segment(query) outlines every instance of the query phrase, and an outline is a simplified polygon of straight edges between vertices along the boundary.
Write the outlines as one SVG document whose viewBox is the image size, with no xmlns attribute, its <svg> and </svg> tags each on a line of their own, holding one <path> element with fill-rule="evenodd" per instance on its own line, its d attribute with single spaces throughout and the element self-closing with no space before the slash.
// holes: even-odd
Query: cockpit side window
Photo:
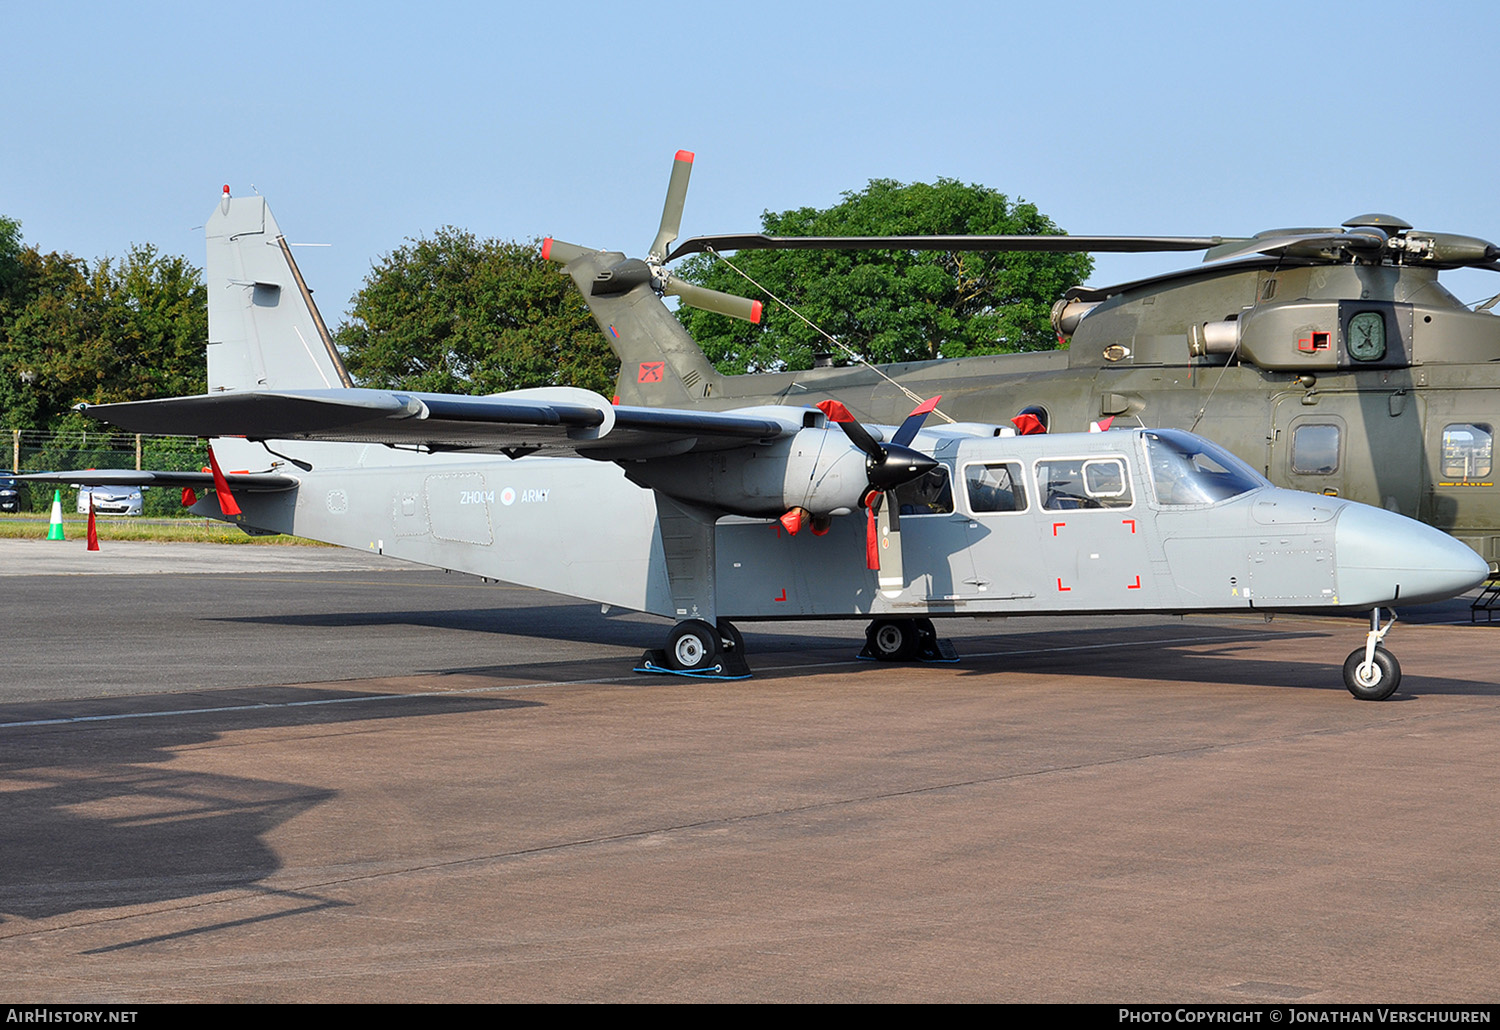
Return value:
<svg viewBox="0 0 1500 1030">
<path fill-rule="evenodd" d="M 969 509 L 976 514 L 1025 511 L 1027 507 L 1026 491 L 1020 463 L 1007 462 L 1003 463 L 973 464 L 965 466 L 964 473 Z"/>
<path fill-rule="evenodd" d="M 1160 431 L 1143 434 L 1152 483 L 1158 504 L 1166 506 L 1207 505 L 1268 485 L 1266 481 L 1238 459 L 1203 440 L 1189 434 Z"/>
<path fill-rule="evenodd" d="M 915 480 L 899 485 L 895 490 L 897 510 L 901 516 L 916 515 L 948 514 L 954 511 L 953 495 L 947 467 L 941 465 Z"/>
</svg>

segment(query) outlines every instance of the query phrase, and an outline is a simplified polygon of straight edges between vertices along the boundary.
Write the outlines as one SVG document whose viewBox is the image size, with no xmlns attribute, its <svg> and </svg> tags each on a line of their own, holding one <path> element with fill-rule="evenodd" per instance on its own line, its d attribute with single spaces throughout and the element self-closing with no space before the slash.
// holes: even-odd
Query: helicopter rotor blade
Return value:
<svg viewBox="0 0 1500 1030">
<path fill-rule="evenodd" d="M 542 243 L 540 255 L 543 260 L 548 260 L 565 265 L 581 257 L 599 252 L 597 250 L 583 247 L 548 237 Z"/>
<path fill-rule="evenodd" d="M 692 152 L 680 149 L 675 157 L 658 232 L 650 247 L 649 257 L 659 263 L 663 261 L 667 247 L 678 237 L 694 156 Z"/>
<path fill-rule="evenodd" d="M 671 276 L 662 289 L 666 295 L 676 296 L 691 307 L 759 324 L 763 309 L 762 302 L 698 286 Z"/>
<path fill-rule="evenodd" d="M 749 249 L 902 250 L 923 251 L 1028 251 L 1058 253 L 1102 252 L 1139 253 L 1204 250 L 1226 243 L 1225 237 L 1163 237 L 1040 235 L 953 235 L 772 237 L 762 234 L 727 234 L 692 237 L 673 249 L 664 260 L 671 261 L 692 253 Z"/>
</svg>

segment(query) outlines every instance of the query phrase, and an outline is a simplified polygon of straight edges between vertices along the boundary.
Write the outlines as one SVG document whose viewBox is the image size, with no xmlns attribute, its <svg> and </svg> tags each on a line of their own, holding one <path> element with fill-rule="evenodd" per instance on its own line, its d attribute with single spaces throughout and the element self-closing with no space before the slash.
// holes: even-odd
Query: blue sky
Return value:
<svg viewBox="0 0 1500 1030">
<path fill-rule="evenodd" d="M 653 236 L 672 156 L 679 147 L 697 152 L 683 235 L 757 229 L 762 210 L 827 205 L 874 177 L 930 181 L 940 175 L 983 184 L 1032 202 L 1071 233 L 1246 235 L 1270 227 L 1335 224 L 1364 211 L 1388 211 L 1422 227 L 1500 239 L 1493 71 L 1500 6 L 1483 3 L 1077 3 L 1058 5 L 765 2 L 757 4 L 330 4 L 2 3 L 5 59 L 0 62 L 0 214 L 22 220 L 25 241 L 95 259 L 145 241 L 203 264 L 201 227 L 223 184 L 266 195 L 290 241 L 331 244 L 298 253 L 328 319 L 336 324 L 373 263 L 404 240 L 449 224 L 505 239 L 550 235 L 587 245 L 643 252 Z M 1172 269 L 1182 257 L 1099 256 L 1095 284 Z M 1500 291 L 1500 277 L 1469 271 L 1449 282 L 1465 301 Z"/>
</svg>

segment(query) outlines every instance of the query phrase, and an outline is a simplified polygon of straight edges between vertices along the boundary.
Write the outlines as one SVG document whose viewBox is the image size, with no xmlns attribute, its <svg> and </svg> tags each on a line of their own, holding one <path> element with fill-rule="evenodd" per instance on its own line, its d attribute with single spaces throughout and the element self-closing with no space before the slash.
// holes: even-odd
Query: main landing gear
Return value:
<svg viewBox="0 0 1500 1030">
<path fill-rule="evenodd" d="M 866 646 L 857 657 L 870 660 L 895 661 L 957 662 L 957 652 L 948 641 L 938 639 L 932 620 L 924 618 L 884 618 L 875 620 L 866 628 Z"/>
<path fill-rule="evenodd" d="M 1394 609 L 1390 610 L 1390 620 L 1382 627 L 1380 623 L 1381 608 L 1376 607 L 1371 614 L 1371 626 L 1365 645 L 1351 652 L 1343 666 L 1343 677 L 1347 688 L 1357 699 L 1375 701 L 1385 700 L 1395 692 L 1401 682 L 1401 668 L 1395 657 L 1380 644 L 1398 618 Z"/>
<path fill-rule="evenodd" d="M 693 619 L 678 623 L 669 633 L 665 648 L 645 651 L 636 670 L 640 672 L 672 673 L 696 678 L 729 679 L 747 679 L 751 673 L 744 657 L 745 645 L 739 630 L 728 620 L 721 619 L 712 625 L 703 620 Z"/>
</svg>

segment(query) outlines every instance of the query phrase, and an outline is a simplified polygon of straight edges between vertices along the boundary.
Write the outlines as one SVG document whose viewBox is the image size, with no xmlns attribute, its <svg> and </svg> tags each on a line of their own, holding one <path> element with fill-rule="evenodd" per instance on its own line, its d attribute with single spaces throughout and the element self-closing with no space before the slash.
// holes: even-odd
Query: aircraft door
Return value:
<svg viewBox="0 0 1500 1030">
<path fill-rule="evenodd" d="M 1041 518 L 1037 519 L 1040 595 L 1061 607 L 1105 611 L 1144 604 L 1154 592 L 1146 524 L 1151 513 L 1136 495 L 1129 465 L 1124 456 L 1107 455 L 1083 458 L 1044 459 L 1033 463 Z"/>
<path fill-rule="evenodd" d="M 1028 486 L 1023 465 L 1017 461 L 977 460 L 962 463 L 959 483 L 964 512 L 958 515 L 955 525 L 962 534 L 967 564 L 967 575 L 955 578 L 954 595 L 965 599 L 1001 601 L 1035 597 L 1039 573 L 1029 514 L 1035 510 L 1033 492 Z"/>
<path fill-rule="evenodd" d="M 1317 403 L 1308 405 L 1302 397 L 1282 397 L 1274 407 L 1268 475 L 1278 486 L 1347 498 L 1415 518 L 1419 513 L 1424 478 L 1423 397 L 1396 385 L 1387 391 L 1364 389 L 1359 392 L 1312 393 Z"/>
</svg>

